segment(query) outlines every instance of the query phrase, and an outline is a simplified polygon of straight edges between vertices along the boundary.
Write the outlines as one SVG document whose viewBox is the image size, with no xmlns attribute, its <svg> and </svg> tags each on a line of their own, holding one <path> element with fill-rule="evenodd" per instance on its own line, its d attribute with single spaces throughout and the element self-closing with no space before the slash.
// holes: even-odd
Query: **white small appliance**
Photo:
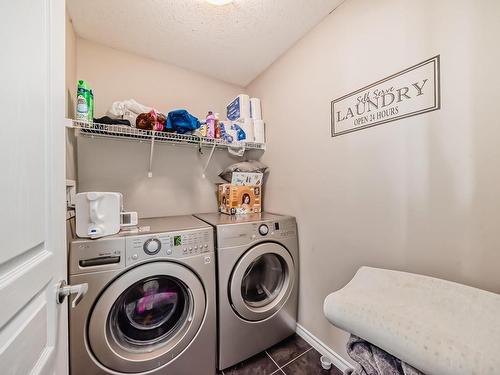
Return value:
<svg viewBox="0 0 500 375">
<path fill-rule="evenodd" d="M 121 193 L 113 192 L 85 192 L 76 194 L 76 232 L 78 237 L 95 239 L 105 236 L 117 234 L 121 227 L 138 225 L 137 212 L 123 212 L 123 197 Z"/>
</svg>

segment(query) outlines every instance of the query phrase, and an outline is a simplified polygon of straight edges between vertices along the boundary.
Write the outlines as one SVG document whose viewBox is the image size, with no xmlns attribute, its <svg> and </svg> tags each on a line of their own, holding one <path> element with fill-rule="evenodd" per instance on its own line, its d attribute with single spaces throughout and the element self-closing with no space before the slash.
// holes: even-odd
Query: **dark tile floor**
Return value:
<svg viewBox="0 0 500 375">
<path fill-rule="evenodd" d="M 225 375 L 292 375 L 342 375 L 342 372 L 333 366 L 330 370 L 325 370 L 321 367 L 320 360 L 320 354 L 299 336 L 295 334 L 282 342 L 255 356 L 219 373 Z"/>
</svg>

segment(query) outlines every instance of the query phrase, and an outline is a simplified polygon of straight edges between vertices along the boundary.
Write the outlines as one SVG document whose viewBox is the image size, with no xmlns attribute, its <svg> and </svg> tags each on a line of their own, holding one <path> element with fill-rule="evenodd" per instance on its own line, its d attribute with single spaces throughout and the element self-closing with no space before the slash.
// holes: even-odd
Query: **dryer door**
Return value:
<svg viewBox="0 0 500 375">
<path fill-rule="evenodd" d="M 246 320 L 256 321 L 266 319 L 278 311 L 287 301 L 293 288 L 295 277 L 293 258 L 285 247 L 276 243 L 267 242 L 256 245 L 247 251 L 239 260 L 234 268 L 229 284 L 229 292 L 232 306 L 236 313 Z"/>
<path fill-rule="evenodd" d="M 97 301 L 90 317 L 88 333 L 89 344 L 97 360 L 104 366 L 117 372 L 132 373 L 145 372 L 160 367 L 173 359 L 190 344 L 200 327 L 206 310 L 206 302 L 204 289 L 200 281 L 192 271 L 179 264 L 167 262 L 153 262 L 138 266 L 124 273 L 108 286 Z"/>
</svg>

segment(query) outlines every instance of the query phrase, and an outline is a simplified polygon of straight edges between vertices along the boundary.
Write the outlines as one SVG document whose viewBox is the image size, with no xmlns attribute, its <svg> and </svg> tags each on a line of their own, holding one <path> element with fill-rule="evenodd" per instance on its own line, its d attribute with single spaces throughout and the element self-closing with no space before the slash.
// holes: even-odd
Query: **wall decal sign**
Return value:
<svg viewBox="0 0 500 375">
<path fill-rule="evenodd" d="M 331 102 L 332 130 L 332 137 L 371 127 L 393 121 L 440 109 L 440 56 L 438 55 L 356 91 L 335 100 Z"/>
</svg>

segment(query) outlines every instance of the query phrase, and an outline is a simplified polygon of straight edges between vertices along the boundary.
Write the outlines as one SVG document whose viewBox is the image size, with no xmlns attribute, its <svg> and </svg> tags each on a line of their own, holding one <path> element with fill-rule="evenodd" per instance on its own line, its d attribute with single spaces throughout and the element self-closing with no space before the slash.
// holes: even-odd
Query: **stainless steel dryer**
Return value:
<svg viewBox="0 0 500 375">
<path fill-rule="evenodd" d="M 70 370 L 72 375 L 117 374 L 137 374 L 214 375 L 216 367 L 216 303 L 213 228 L 192 216 L 141 219 L 139 232 L 123 232 L 117 235 L 96 240 L 76 239 L 71 242 L 69 257 L 69 278 L 71 284 L 88 283 L 88 291 L 79 304 L 70 310 Z"/>
<path fill-rule="evenodd" d="M 219 369 L 224 369 L 266 349 L 294 333 L 296 329 L 298 294 L 298 244 L 296 222 L 293 217 L 263 213 L 250 215 L 232 216 L 221 214 L 200 214 L 194 215 L 215 227 L 217 247 L 216 252 L 218 264 L 218 297 Z"/>
</svg>

